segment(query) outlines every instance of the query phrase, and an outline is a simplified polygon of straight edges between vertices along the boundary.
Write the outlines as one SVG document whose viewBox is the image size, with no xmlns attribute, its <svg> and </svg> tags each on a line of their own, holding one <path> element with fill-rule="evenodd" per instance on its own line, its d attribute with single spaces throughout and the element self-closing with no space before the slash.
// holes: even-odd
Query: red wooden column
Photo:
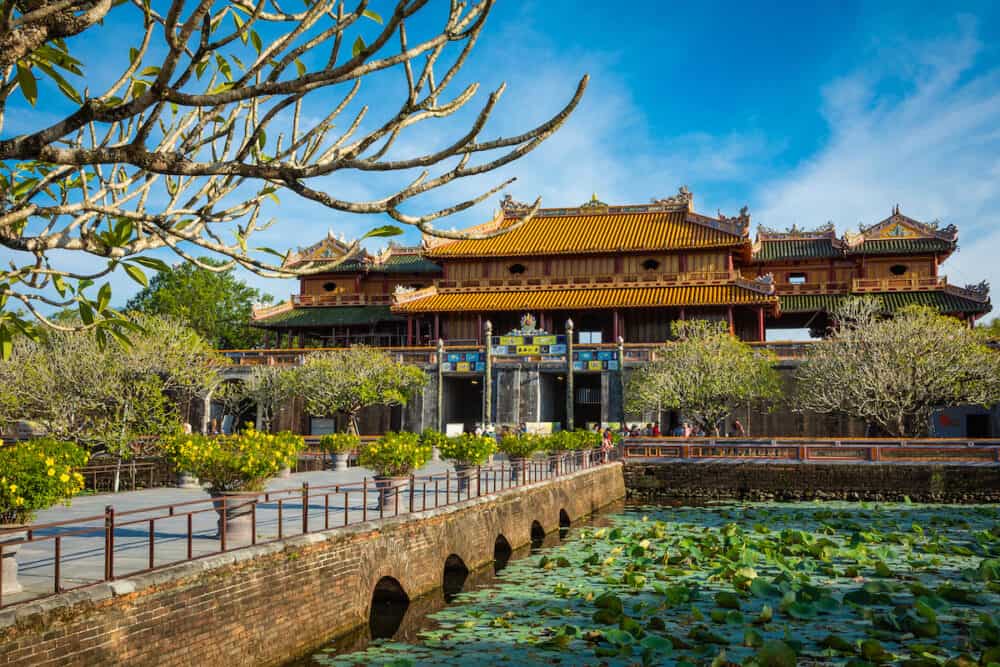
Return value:
<svg viewBox="0 0 1000 667">
<path fill-rule="evenodd" d="M 731 335 L 735 335 L 734 310 L 734 308 L 731 304 L 727 309 L 727 314 L 729 326 L 729 330 Z"/>
<path fill-rule="evenodd" d="M 612 310 L 613 322 L 613 342 L 617 343 L 620 333 L 619 317 L 619 313 L 617 309 Z"/>
<path fill-rule="evenodd" d="M 440 318 L 439 313 L 434 313 L 433 327 L 434 327 L 434 337 L 435 345 L 440 338 Z"/>
<path fill-rule="evenodd" d="M 414 324 L 412 315 L 407 315 L 407 347 L 413 346 L 413 326 Z"/>
<path fill-rule="evenodd" d="M 476 338 L 477 344 L 481 344 L 482 340 L 483 322 L 481 314 L 477 314 L 476 319 L 477 324 L 476 329 Z"/>
<path fill-rule="evenodd" d="M 683 322 L 686 318 L 686 314 L 685 309 L 686 308 L 682 307 L 680 308 L 679 319 Z"/>
<path fill-rule="evenodd" d="M 765 321 L 764 310 L 763 306 L 758 307 L 758 341 L 765 342 L 766 338 Z"/>
</svg>

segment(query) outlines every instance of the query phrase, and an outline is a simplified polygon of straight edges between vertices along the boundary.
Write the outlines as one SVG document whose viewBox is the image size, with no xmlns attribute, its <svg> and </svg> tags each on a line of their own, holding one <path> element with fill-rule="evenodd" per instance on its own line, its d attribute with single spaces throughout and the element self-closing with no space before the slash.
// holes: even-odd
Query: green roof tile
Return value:
<svg viewBox="0 0 1000 667">
<path fill-rule="evenodd" d="M 855 247 L 846 249 L 848 254 L 882 255 L 924 253 L 943 252 L 948 252 L 954 249 L 954 244 L 947 240 L 936 238 L 925 238 L 909 239 L 905 238 L 891 239 L 869 239 Z"/>
<path fill-rule="evenodd" d="M 401 254 L 399 255 L 391 255 L 383 264 L 368 264 L 358 260 L 351 260 L 343 263 L 330 271 L 335 273 L 367 271 L 375 273 L 441 273 L 441 267 L 433 262 L 420 255 L 414 254 Z"/>
<path fill-rule="evenodd" d="M 762 241 L 760 250 L 754 254 L 754 260 L 761 261 L 791 260 L 815 258 L 833 258 L 842 256 L 841 251 L 833 245 L 832 239 L 827 238 L 823 239 L 795 239 Z"/>
<path fill-rule="evenodd" d="M 293 328 L 326 327 L 401 321 L 405 318 L 391 312 L 389 306 L 336 306 L 334 307 L 300 307 L 279 313 L 271 317 L 253 322 L 253 326 L 265 328 Z"/>
<path fill-rule="evenodd" d="M 873 293 L 864 296 L 875 296 L 880 298 L 889 313 L 908 305 L 916 304 L 930 306 L 944 313 L 985 313 L 991 310 L 991 304 L 976 301 L 941 291 L 928 291 L 926 292 L 899 292 Z M 822 310 L 829 311 L 845 298 L 861 295 L 780 295 L 781 312 L 789 313 L 812 312 Z"/>
</svg>

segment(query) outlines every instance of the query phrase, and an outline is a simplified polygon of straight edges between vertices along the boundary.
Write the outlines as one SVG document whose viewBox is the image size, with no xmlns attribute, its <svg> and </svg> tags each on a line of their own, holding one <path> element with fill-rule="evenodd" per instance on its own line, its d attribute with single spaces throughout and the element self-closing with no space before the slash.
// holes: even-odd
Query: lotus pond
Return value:
<svg viewBox="0 0 1000 667">
<path fill-rule="evenodd" d="M 376 639 L 362 651 L 338 653 L 332 648 L 311 657 L 314 663 L 339 667 L 360 664 L 419 665 L 730 665 L 791 666 L 797 664 L 831 665 L 1000 666 L 1000 506 L 951 506 L 827 502 L 723 504 L 694 507 L 635 507 L 604 518 L 607 525 L 572 529 L 571 540 L 512 562 L 490 586 L 461 594 L 450 604 L 432 614 L 411 643 Z"/>
</svg>

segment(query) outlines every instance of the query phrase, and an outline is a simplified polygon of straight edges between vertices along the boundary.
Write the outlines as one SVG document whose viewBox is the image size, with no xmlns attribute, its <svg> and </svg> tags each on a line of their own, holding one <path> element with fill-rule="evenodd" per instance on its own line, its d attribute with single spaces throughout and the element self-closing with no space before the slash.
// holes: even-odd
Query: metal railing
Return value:
<svg viewBox="0 0 1000 667">
<path fill-rule="evenodd" d="M 1000 463 L 1000 439 L 923 438 L 915 439 L 871 438 L 688 438 L 666 437 L 628 437 L 623 446 L 624 459 L 689 459 L 693 460 L 722 459 L 818 462 L 844 461 L 863 462 L 910 462 Z"/>
<path fill-rule="evenodd" d="M 21 566 L 28 566 L 34 589 L 9 601 L 3 594 L 3 572 L 0 568 L 0 608 L 124 577 L 136 575 L 233 550 L 383 518 L 444 507 L 474 498 L 496 495 L 531 484 L 551 480 L 620 460 L 621 452 L 617 449 L 571 452 L 561 455 L 468 467 L 442 473 L 394 478 L 363 478 L 361 482 L 310 486 L 307 482 L 295 487 L 271 491 L 218 495 L 192 501 L 121 511 L 108 504 L 103 514 L 0 531 L 0 559 L 6 551 L 31 550 L 32 559 Z M 75 568 L 71 577 L 64 574 L 68 564 Z"/>
</svg>

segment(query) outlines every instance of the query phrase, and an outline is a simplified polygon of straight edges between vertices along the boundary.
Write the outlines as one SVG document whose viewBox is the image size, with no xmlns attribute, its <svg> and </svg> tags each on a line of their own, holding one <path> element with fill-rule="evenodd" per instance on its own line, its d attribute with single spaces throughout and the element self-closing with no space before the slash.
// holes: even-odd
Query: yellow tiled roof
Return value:
<svg viewBox="0 0 1000 667">
<path fill-rule="evenodd" d="M 438 293 L 393 306 L 393 311 L 406 313 L 467 311 L 471 312 L 576 309 L 604 309 L 620 307 L 666 307 L 755 304 L 776 306 L 777 297 L 734 285 L 715 286 L 665 287 L 640 287 L 515 291 L 453 292 Z"/>
<path fill-rule="evenodd" d="M 572 254 L 615 251 L 646 251 L 666 249 L 725 247 L 746 243 L 745 238 L 689 220 L 687 211 L 658 211 L 620 214 L 610 213 L 582 213 L 567 215 L 540 215 L 508 233 L 482 240 L 463 240 L 445 243 L 429 249 L 426 254 L 431 257 L 503 257 L 542 254 Z M 516 223 L 516 218 L 507 218 L 499 227 L 508 227 Z"/>
</svg>

